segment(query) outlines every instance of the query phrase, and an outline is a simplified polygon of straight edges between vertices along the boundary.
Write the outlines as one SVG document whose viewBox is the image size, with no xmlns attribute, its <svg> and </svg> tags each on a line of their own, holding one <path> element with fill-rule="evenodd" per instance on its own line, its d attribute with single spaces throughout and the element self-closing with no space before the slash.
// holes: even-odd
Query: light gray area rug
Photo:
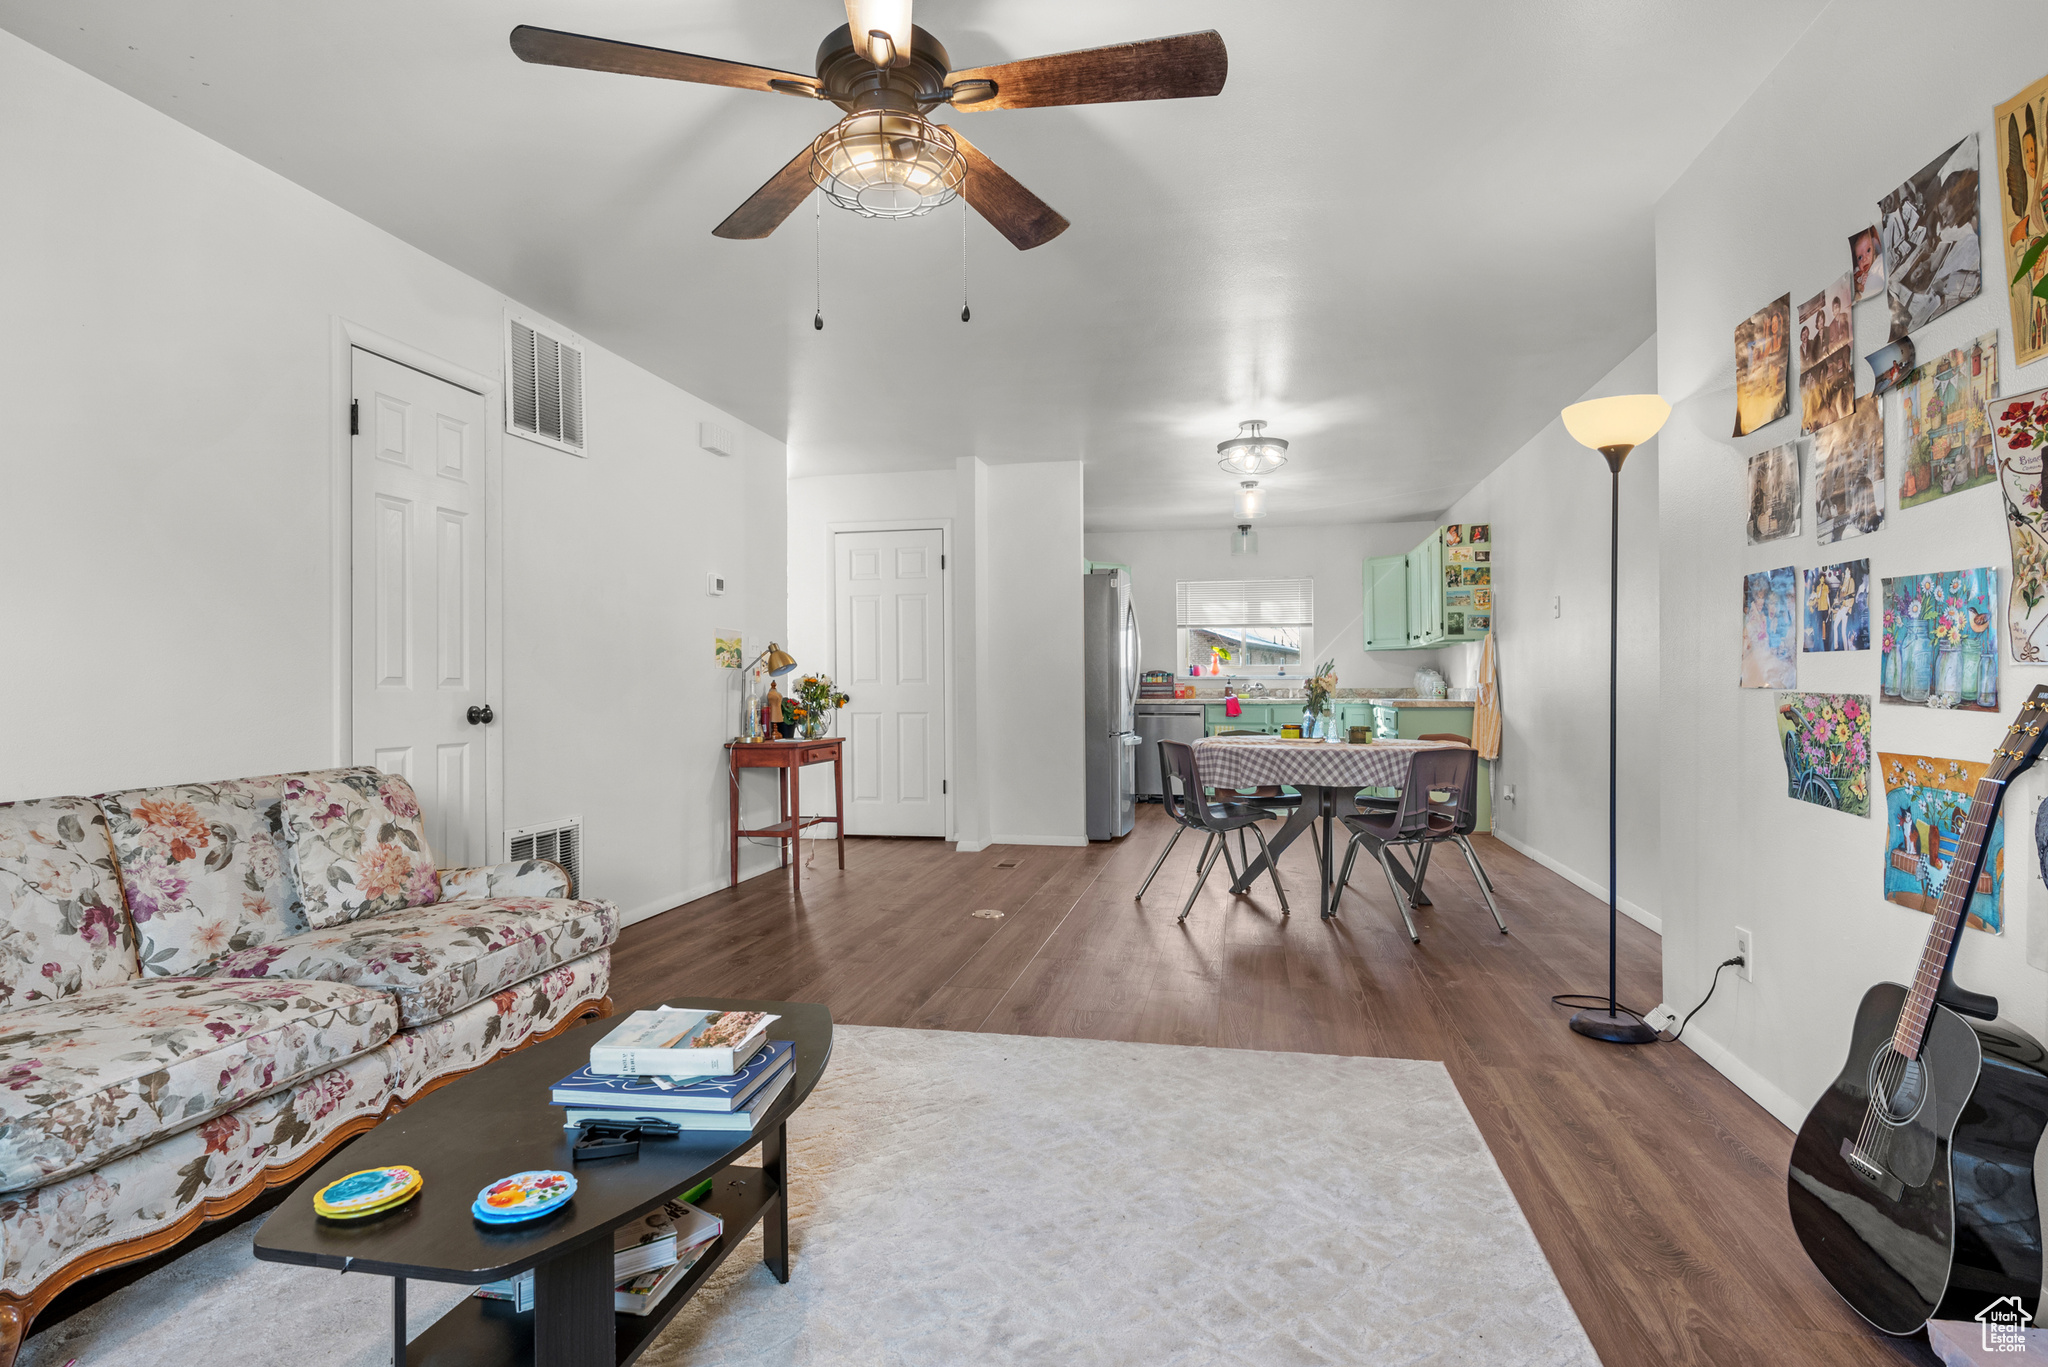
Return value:
<svg viewBox="0 0 2048 1367">
<path fill-rule="evenodd" d="M 1597 1358 L 1446 1071 L 1438 1063 L 840 1026 L 827 1075 L 792 1124 L 794 1278 L 782 1287 L 760 1265 L 756 1234 L 641 1359 L 653 1367 L 953 1367 L 957 1364 L 1439 1364 L 1596 1364 Z M 200 1344 L 214 1367 L 371 1367 L 388 1361 L 388 1283 L 254 1262 L 247 1228 L 226 1236 L 31 1342 L 27 1367 L 186 1364 Z M 459 1293 L 412 1283 L 414 1332 L 444 1311 Z"/>
</svg>

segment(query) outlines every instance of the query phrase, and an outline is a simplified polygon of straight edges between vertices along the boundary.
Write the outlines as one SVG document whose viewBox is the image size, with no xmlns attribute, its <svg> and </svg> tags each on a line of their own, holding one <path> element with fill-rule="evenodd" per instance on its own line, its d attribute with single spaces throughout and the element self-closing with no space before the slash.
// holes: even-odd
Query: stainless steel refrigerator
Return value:
<svg viewBox="0 0 2048 1367">
<path fill-rule="evenodd" d="M 1084 641 L 1087 815 L 1087 835 L 1092 841 L 1120 837 L 1132 829 L 1135 813 L 1135 759 L 1138 742 L 1134 710 L 1140 680 L 1140 639 L 1127 573 L 1117 569 L 1084 575 Z"/>
</svg>

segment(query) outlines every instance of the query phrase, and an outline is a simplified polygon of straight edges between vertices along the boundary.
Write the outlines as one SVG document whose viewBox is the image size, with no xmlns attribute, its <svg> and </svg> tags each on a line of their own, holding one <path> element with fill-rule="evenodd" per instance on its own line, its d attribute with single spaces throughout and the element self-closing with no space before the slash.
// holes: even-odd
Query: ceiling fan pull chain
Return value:
<svg viewBox="0 0 2048 1367">
<path fill-rule="evenodd" d="M 821 274 L 822 192 L 814 190 L 814 330 L 822 330 L 824 326 L 822 314 Z"/>
<path fill-rule="evenodd" d="M 963 195 L 960 199 L 961 208 L 962 244 L 962 269 L 963 305 L 960 316 L 962 323 L 968 322 L 972 316 L 968 301 L 967 213 L 967 202 Z"/>
</svg>

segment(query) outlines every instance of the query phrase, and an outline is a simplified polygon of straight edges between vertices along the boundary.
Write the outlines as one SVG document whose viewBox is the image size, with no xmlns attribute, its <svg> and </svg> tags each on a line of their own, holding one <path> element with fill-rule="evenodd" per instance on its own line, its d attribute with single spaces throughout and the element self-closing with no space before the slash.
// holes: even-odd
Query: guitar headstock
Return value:
<svg viewBox="0 0 2048 1367">
<path fill-rule="evenodd" d="M 2003 742 L 1993 753 L 1993 760 L 1988 776 L 2002 783 L 2008 783 L 2034 765 L 2048 744 L 2048 683 L 2034 688 L 2014 719 Z"/>
</svg>

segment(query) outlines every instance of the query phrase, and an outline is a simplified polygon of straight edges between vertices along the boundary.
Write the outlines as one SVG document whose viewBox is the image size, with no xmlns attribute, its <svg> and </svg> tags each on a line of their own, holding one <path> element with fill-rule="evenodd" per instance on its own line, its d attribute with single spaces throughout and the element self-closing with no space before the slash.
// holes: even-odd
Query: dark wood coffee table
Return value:
<svg viewBox="0 0 2048 1367">
<path fill-rule="evenodd" d="M 816 1004 L 681 998 L 670 1005 L 699 1009 L 765 1011 L 781 1016 L 768 1034 L 794 1043 L 795 1076 L 783 1095 L 747 1136 L 688 1131 L 676 1141 L 644 1140 L 637 1155 L 574 1164 L 561 1109 L 548 1103 L 551 1085 L 587 1061 L 589 1048 L 612 1024 L 599 1021 L 492 1062 L 415 1102 L 339 1151 L 269 1216 L 254 1242 L 258 1259 L 394 1278 L 394 1362 L 400 1367 L 624 1367 L 635 1359 L 758 1222 L 763 1225 L 764 1262 L 781 1282 L 789 1280 L 786 1120 L 813 1090 L 831 1056 L 832 1024 L 828 1009 Z M 720 1239 L 646 1317 L 614 1313 L 612 1231 L 708 1177 L 716 1179 L 712 1193 L 698 1202 L 725 1223 Z M 480 1189 L 498 1178 L 531 1168 L 574 1171 L 579 1189 L 566 1206 L 530 1224 L 494 1229 L 473 1219 L 469 1208 Z M 422 1172 L 423 1190 L 403 1207 L 358 1221 L 333 1221 L 314 1214 L 313 1196 L 324 1185 L 355 1170 L 404 1163 Z M 404 1302 L 406 1278 L 476 1285 L 502 1279 L 534 1269 L 534 1309 L 519 1315 L 508 1302 L 468 1298 L 407 1346 Z M 762 1148 L 758 1167 L 734 1163 L 757 1143 Z"/>
</svg>

